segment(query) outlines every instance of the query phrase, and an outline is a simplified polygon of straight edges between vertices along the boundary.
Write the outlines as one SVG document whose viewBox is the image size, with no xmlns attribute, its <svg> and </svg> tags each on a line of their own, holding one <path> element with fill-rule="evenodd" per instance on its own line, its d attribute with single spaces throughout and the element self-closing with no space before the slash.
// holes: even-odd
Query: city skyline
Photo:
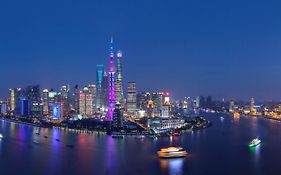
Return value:
<svg viewBox="0 0 281 175">
<path fill-rule="evenodd" d="M 39 1 L 35 0 L 8 0 L 0 2 L 0 69 L 1 73 L 0 90 L 0 162 L 1 174 L 54 175 L 94 174 L 99 175 L 142 175 L 146 174 L 161 175 L 224 175 L 251 174 L 270 175 L 281 174 L 280 160 L 281 110 L 281 48 L 281 1 L 273 0 L 237 0 L 233 1 L 217 0 L 143 0 L 139 1 L 125 0 L 84 0 L 80 1 L 58 0 Z"/>
<path fill-rule="evenodd" d="M 2 61 L 0 69 L 4 74 L 0 88 L 0 98 L 6 98 L 9 87 L 24 87 L 28 85 L 37 84 L 47 88 L 57 88 L 64 84 L 76 85 L 96 84 L 95 65 L 100 64 L 107 65 L 108 55 L 108 39 L 112 34 L 115 39 L 115 50 L 122 50 L 124 73 L 123 82 L 136 81 L 140 90 L 145 91 L 167 91 L 172 93 L 175 98 L 180 98 L 186 96 L 210 95 L 217 99 L 223 98 L 248 100 L 252 96 L 259 100 L 280 100 L 279 91 L 281 84 L 278 80 L 281 74 L 279 67 L 281 28 L 279 18 L 281 14 L 278 8 L 279 3 L 256 1 L 252 3 L 237 1 L 233 4 L 229 4 L 223 1 L 215 4 L 204 2 L 189 2 L 181 1 L 177 3 L 154 1 L 144 1 L 140 3 L 105 1 L 107 2 L 85 2 L 80 4 L 59 2 L 55 7 L 52 0 L 47 4 L 30 1 L 23 3 L 19 1 L 16 5 L 9 2 L 3 2 L 0 13 L 3 18 L 0 33 L 0 57 Z M 109 9 L 118 13 L 108 13 Z"/>
</svg>

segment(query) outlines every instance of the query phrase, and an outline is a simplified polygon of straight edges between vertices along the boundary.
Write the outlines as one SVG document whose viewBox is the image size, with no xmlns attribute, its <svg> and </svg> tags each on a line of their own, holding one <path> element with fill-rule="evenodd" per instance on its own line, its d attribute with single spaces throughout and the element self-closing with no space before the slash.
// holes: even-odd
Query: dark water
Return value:
<svg viewBox="0 0 281 175">
<path fill-rule="evenodd" d="M 281 122 L 257 118 L 240 117 L 239 119 L 232 119 L 234 118 L 226 115 L 224 120 L 219 119 L 221 115 L 216 114 L 206 117 L 213 122 L 213 126 L 207 129 L 187 133 L 183 136 L 172 139 L 168 138 L 148 139 L 140 140 L 133 137 L 127 137 L 122 140 L 116 140 L 104 135 L 97 135 L 79 134 L 56 129 L 45 129 L 2 121 L 0 119 L 0 132 L 5 136 L 0 142 L 0 173 L 6 175 L 12 174 L 61 175 L 67 174 L 120 175 L 183 175 L 208 175 L 212 174 L 231 175 L 265 174 L 270 175 L 277 175 L 281 174 Z M 188 158 L 167 160 L 160 159 L 155 156 L 156 151 L 162 147 L 172 145 L 182 146 L 191 154 Z M 253 149 L 248 149 L 248 142 L 257 135 L 261 138 L 262 144 Z M 75 146 L 73 148 L 67 147 L 70 143 Z M 38 131 L 41 135 L 35 135 Z M 62 141 L 56 142 L 57 138 Z M 45 134 L 49 138 L 44 138 Z"/>
</svg>

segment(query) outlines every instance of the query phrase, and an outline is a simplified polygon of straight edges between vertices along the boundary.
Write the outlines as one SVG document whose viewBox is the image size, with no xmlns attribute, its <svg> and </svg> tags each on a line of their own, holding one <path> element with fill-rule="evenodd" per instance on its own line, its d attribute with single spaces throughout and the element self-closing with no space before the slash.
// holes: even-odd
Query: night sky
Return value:
<svg viewBox="0 0 281 175">
<path fill-rule="evenodd" d="M 40 84 L 42 88 L 52 88 L 57 89 L 63 84 L 78 84 L 82 86 L 96 81 L 95 65 L 100 63 L 108 65 L 109 59 L 109 47 L 110 35 L 114 36 L 114 48 L 123 50 L 124 62 L 124 87 L 128 81 L 136 81 L 138 90 L 149 91 L 163 90 L 171 92 L 174 97 L 178 98 L 186 96 L 211 95 L 216 99 L 224 98 L 229 99 L 248 99 L 252 96 L 261 100 L 273 99 L 277 100 L 281 99 L 281 1 L 239 0 L 90 0 L 86 1 L 58 0 L 1 0 L 0 5 L 0 68 L 1 72 L 0 97 L 7 97 L 9 87 L 24 87 L 31 84 Z"/>
</svg>

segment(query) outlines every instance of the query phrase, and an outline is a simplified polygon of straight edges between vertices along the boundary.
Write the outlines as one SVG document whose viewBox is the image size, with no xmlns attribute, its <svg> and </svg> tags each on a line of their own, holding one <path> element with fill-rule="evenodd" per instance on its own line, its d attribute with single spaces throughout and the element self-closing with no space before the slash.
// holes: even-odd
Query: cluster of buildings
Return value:
<svg viewBox="0 0 281 175">
<path fill-rule="evenodd" d="M 213 101 L 211 96 L 204 97 L 200 95 L 194 99 L 187 97 L 179 101 L 171 101 L 170 93 L 166 92 L 138 92 L 136 82 L 128 82 L 125 96 L 123 85 L 123 56 L 120 49 L 116 54 L 113 49 L 113 40 L 111 40 L 109 58 L 109 63 L 107 67 L 101 64 L 96 65 L 96 83 L 80 87 L 76 85 L 72 88 L 68 85 L 62 85 L 58 91 L 51 89 L 41 89 L 39 85 L 28 86 L 25 88 L 13 88 L 9 89 L 9 95 L 8 99 L 4 101 L 0 101 L 0 114 L 6 116 L 18 117 L 22 118 L 43 120 L 44 119 L 53 122 L 59 122 L 67 120 L 77 120 L 93 118 L 102 120 L 111 121 L 115 127 L 122 127 L 124 119 L 134 119 L 148 118 L 148 127 L 173 128 L 184 126 L 184 120 L 181 116 L 192 114 L 202 111 L 215 111 L 224 112 L 228 111 L 236 114 L 259 115 L 263 115 L 275 118 L 281 119 L 281 105 L 270 107 L 265 105 L 257 106 L 253 98 L 250 99 L 250 103 L 246 105 L 242 105 L 232 100 L 227 102 L 223 100 L 221 101 Z"/>
<path fill-rule="evenodd" d="M 65 120 L 75 120 L 89 118 L 94 118 L 103 120 L 112 121 L 118 126 L 122 126 L 123 117 L 139 118 L 144 117 L 160 117 L 167 118 L 171 117 L 172 104 L 170 100 L 170 94 L 165 92 L 149 93 L 137 92 L 137 86 L 136 82 L 128 82 L 126 96 L 124 95 L 123 82 L 123 56 L 120 49 L 116 54 L 113 49 L 113 41 L 112 39 L 110 44 L 109 65 L 106 67 L 101 64 L 96 65 L 96 83 L 80 87 L 76 84 L 73 88 L 68 85 L 62 85 L 58 91 L 51 89 L 41 89 L 40 85 L 27 86 L 26 88 L 11 88 L 9 91 L 9 95 L 8 99 L 4 101 L 0 101 L 0 112 L 2 115 L 16 117 L 32 119 L 43 119 L 54 122 L 59 122 Z"/>
<path fill-rule="evenodd" d="M 255 103 L 255 99 L 252 97 L 248 103 L 244 104 L 238 103 L 232 100 L 229 103 L 229 112 L 233 113 L 235 117 L 236 116 L 239 116 L 240 114 L 252 116 L 260 116 L 274 119 L 281 120 L 281 106 L 280 102 L 272 102 L 274 101 L 268 102 L 264 102 L 264 103 L 260 105 L 256 105 Z"/>
</svg>

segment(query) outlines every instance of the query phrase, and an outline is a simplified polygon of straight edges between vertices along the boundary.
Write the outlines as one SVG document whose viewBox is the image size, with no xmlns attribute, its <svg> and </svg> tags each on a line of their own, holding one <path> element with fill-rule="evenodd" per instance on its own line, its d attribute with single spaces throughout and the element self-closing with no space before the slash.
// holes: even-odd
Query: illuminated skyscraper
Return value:
<svg viewBox="0 0 281 175">
<path fill-rule="evenodd" d="M 43 92 L 43 97 L 42 95 L 43 102 L 42 100 L 43 104 L 43 114 L 44 116 L 48 116 L 49 112 L 49 91 L 46 89 L 44 89 Z"/>
<path fill-rule="evenodd" d="M 108 69 L 108 78 L 109 82 L 108 87 L 108 108 L 107 119 L 111 121 L 113 116 L 113 113 L 115 105 L 115 67 L 114 62 L 113 45 L 113 39 L 111 38 L 110 55 L 110 63 Z"/>
<path fill-rule="evenodd" d="M 137 111 L 137 96 L 136 83 L 134 82 L 128 82 L 128 86 L 127 93 L 128 93 L 127 98 L 127 112 L 130 114 L 135 115 Z"/>
<path fill-rule="evenodd" d="M 77 114 L 79 113 L 79 96 L 80 92 L 78 86 L 79 85 L 75 85 L 74 92 L 74 109 Z"/>
<path fill-rule="evenodd" d="M 104 103 L 102 99 L 103 87 L 103 80 L 104 70 L 104 66 L 102 65 L 97 65 L 96 68 L 97 74 L 96 89 L 96 109 L 99 110 L 103 107 Z"/>
<path fill-rule="evenodd" d="M 84 87 L 83 91 L 80 92 L 79 101 L 79 113 L 84 116 L 87 117 L 91 117 L 93 114 L 93 95 L 89 92 L 89 88 L 88 87 Z"/>
<path fill-rule="evenodd" d="M 9 102 L 10 111 L 14 111 L 15 109 L 15 100 L 16 102 L 15 97 L 15 90 L 13 89 L 8 90 L 10 91 Z"/>
<path fill-rule="evenodd" d="M 56 91 L 55 93 L 53 89 L 51 89 L 48 94 L 48 100 L 49 114 L 52 114 L 53 112 L 53 107 L 52 107 L 54 103 L 58 102 L 57 101 L 57 97 L 58 95 Z"/>
<path fill-rule="evenodd" d="M 7 114 L 7 103 L 3 101 L 0 101 L 0 114 L 5 115 Z"/>
<path fill-rule="evenodd" d="M 232 99 L 229 103 L 229 112 L 234 112 L 235 103 Z"/>
<path fill-rule="evenodd" d="M 21 115 L 21 103 L 20 99 L 25 98 L 25 90 L 22 88 L 16 88 L 14 89 L 15 97 L 15 114 L 17 115 Z"/>
<path fill-rule="evenodd" d="M 116 102 L 119 102 L 122 108 L 123 106 L 124 108 L 124 100 L 123 89 L 123 85 L 122 78 L 123 80 L 122 69 L 122 53 L 120 49 L 117 54 L 117 69 L 116 74 L 115 91 L 115 98 Z"/>
<path fill-rule="evenodd" d="M 64 115 L 68 115 L 70 111 L 70 105 L 69 100 L 70 94 L 69 96 L 70 89 L 69 85 L 63 85 L 61 88 L 60 95 L 61 93 L 59 101 L 62 103 L 63 109 L 63 113 Z"/>
<path fill-rule="evenodd" d="M 121 128 L 123 125 L 123 113 L 121 109 L 121 106 L 119 102 L 116 102 L 116 106 L 113 113 L 113 127 L 117 128 Z"/>
<path fill-rule="evenodd" d="M 38 118 L 42 117 L 41 99 L 40 87 L 39 85 L 34 85 L 36 86 L 29 86 L 27 87 L 25 92 L 26 94 L 26 96 L 30 103 L 30 113 L 32 117 Z"/>
<path fill-rule="evenodd" d="M 250 110 L 252 113 L 255 109 L 254 104 L 255 106 L 255 101 L 253 97 L 250 99 Z"/>
<path fill-rule="evenodd" d="M 104 71 L 102 84 L 102 88 L 101 103 L 101 109 L 103 112 L 106 108 L 107 110 L 108 102 L 108 96 L 109 82 L 108 75 L 106 71 Z"/>
<path fill-rule="evenodd" d="M 96 109 L 95 98 L 96 100 L 96 85 L 88 85 L 88 89 L 90 94 L 92 94 L 93 101 L 92 102 L 93 110 Z"/>
</svg>

